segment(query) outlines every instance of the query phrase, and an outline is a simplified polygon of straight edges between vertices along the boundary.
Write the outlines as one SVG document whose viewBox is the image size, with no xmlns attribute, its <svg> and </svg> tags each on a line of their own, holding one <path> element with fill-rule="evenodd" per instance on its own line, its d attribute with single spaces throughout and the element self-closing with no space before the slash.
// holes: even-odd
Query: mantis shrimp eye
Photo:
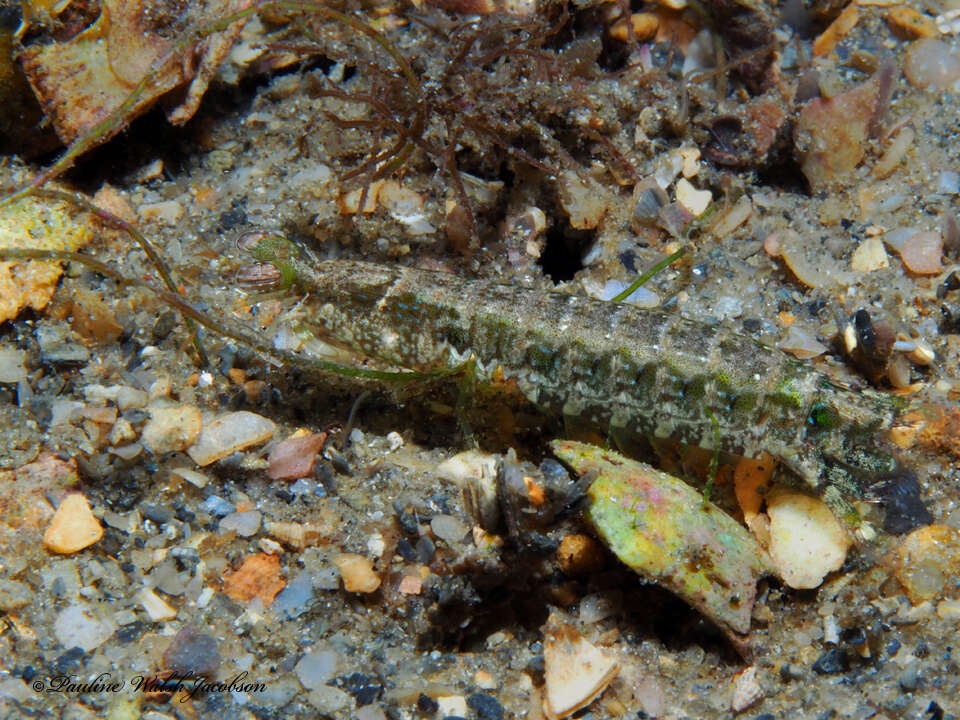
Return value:
<svg viewBox="0 0 960 720">
<path fill-rule="evenodd" d="M 839 423 L 839 415 L 835 408 L 825 403 L 818 403 L 812 407 L 808 417 L 808 423 L 812 426 L 818 429 L 827 430 L 835 428 Z"/>
</svg>

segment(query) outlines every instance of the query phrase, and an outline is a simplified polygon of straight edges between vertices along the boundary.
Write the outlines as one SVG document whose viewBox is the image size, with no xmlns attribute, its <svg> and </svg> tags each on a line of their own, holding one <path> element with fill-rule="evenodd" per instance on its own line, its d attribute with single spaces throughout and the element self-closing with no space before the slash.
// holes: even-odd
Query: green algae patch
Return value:
<svg viewBox="0 0 960 720">
<path fill-rule="evenodd" d="M 619 559 L 642 576 L 672 591 L 722 628 L 744 635 L 748 633 L 758 578 L 772 572 L 768 557 L 749 531 L 712 503 L 705 503 L 697 490 L 676 478 L 642 463 L 630 460 L 615 452 L 587 444 L 570 441 L 553 441 L 551 446 L 555 454 L 581 476 L 591 474 L 596 476 L 588 490 L 588 506 L 585 515 L 600 537 Z"/>
</svg>

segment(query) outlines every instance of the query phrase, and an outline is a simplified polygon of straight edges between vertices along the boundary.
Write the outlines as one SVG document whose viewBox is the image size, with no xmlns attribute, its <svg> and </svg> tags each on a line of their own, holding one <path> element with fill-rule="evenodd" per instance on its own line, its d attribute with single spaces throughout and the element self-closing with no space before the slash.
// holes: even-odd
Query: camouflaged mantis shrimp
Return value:
<svg viewBox="0 0 960 720">
<path fill-rule="evenodd" d="M 749 457 L 765 450 L 826 499 L 833 509 L 856 527 L 859 522 L 850 500 L 867 498 L 885 503 L 885 530 L 898 533 L 932 520 L 921 500 L 916 475 L 895 456 L 886 437 L 905 407 L 901 399 L 869 389 L 853 389 L 771 347 L 720 327 L 695 322 L 667 313 L 556 292 L 541 292 L 501 282 L 468 280 L 446 273 L 341 260 L 313 263 L 284 238 L 266 235 L 249 244 L 254 258 L 275 265 L 282 279 L 305 292 L 302 331 L 392 371 L 405 370 L 422 377 L 470 371 L 481 383 L 498 376 L 512 381 L 529 402 L 550 413 L 578 419 L 612 435 L 622 431 Z"/>
</svg>

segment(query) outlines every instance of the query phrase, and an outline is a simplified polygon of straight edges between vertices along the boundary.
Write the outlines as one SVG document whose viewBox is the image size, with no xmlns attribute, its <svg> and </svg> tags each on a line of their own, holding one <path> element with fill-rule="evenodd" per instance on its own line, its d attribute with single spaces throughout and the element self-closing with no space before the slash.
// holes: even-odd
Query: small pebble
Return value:
<svg viewBox="0 0 960 720">
<path fill-rule="evenodd" d="M 163 525 L 171 520 L 173 516 L 173 512 L 168 508 L 149 503 L 141 503 L 139 509 L 142 516 L 154 522 L 159 525 Z"/>
<path fill-rule="evenodd" d="M 294 671 L 304 688 L 311 690 L 318 689 L 326 685 L 337 676 L 342 667 L 343 659 L 341 655 L 332 649 L 325 649 L 321 648 L 312 649 L 304 654 L 294 667 Z"/>
<path fill-rule="evenodd" d="M 171 476 L 176 476 L 182 478 L 194 486 L 201 489 L 207 485 L 210 478 L 202 473 L 186 468 L 176 468 L 170 471 Z"/>
<path fill-rule="evenodd" d="M 504 709 L 500 704 L 493 696 L 483 693 L 475 693 L 467 698 L 467 705 L 474 712 L 475 716 L 478 720 L 503 720 L 504 714 Z"/>
<path fill-rule="evenodd" d="M 900 674 L 898 678 L 898 683 L 901 689 L 905 692 L 913 692 L 919 687 L 920 674 L 919 676 L 920 663 L 918 659 L 914 657 L 909 660 L 906 666 Z"/>
<path fill-rule="evenodd" d="M 43 542 L 46 548 L 53 552 L 64 554 L 75 553 L 98 542 L 103 537 L 103 529 L 98 520 L 93 514 L 85 497 L 79 493 L 72 493 L 64 498 L 53 517 L 44 535 Z"/>
<path fill-rule="evenodd" d="M 244 538 L 253 536 L 259 530 L 261 523 L 262 515 L 259 511 L 251 510 L 252 511 L 234 512 L 224 517 L 219 524 L 219 533 L 225 533 L 231 531 Z"/>
<path fill-rule="evenodd" d="M 952 46 L 940 40 L 931 38 L 919 40 L 911 44 L 906 54 L 904 72 L 910 83 L 917 87 L 931 90 L 942 91 L 948 90 L 960 77 L 960 56 L 953 52 Z"/>
<path fill-rule="evenodd" d="M 269 419 L 248 411 L 239 411 L 222 415 L 210 422 L 205 424 L 196 441 L 187 451 L 190 456 L 199 466 L 204 467 L 248 447 L 262 443 L 270 439 L 277 428 Z"/>
<path fill-rule="evenodd" d="M 873 236 L 868 238 L 858 245 L 852 256 L 851 267 L 854 272 L 870 272 L 888 267 L 889 263 L 888 257 L 882 241 L 879 237 Z"/>
<path fill-rule="evenodd" d="M 617 674 L 618 662 L 605 651 L 593 645 L 571 626 L 562 624 L 551 617 L 545 629 L 544 651 L 545 663 L 544 709 L 549 718 L 564 718 L 587 706 L 602 693 Z"/>
<path fill-rule="evenodd" d="M 831 648 L 822 654 L 813 664 L 812 669 L 817 673 L 823 675 L 840 673 L 846 671 L 849 666 L 846 650 L 842 648 Z"/>
<path fill-rule="evenodd" d="M 819 356 L 826 352 L 827 348 L 817 340 L 813 331 L 793 324 L 788 329 L 786 334 L 778 346 L 783 350 L 802 360 Z"/>
<path fill-rule="evenodd" d="M 911 272 L 924 275 L 937 275 L 942 271 L 941 258 L 943 250 L 942 238 L 938 230 L 916 234 L 907 239 L 900 250 L 901 258 L 906 268 Z"/>
<path fill-rule="evenodd" d="M 439 709 L 439 705 L 436 700 L 422 693 L 418 696 L 417 703 L 417 709 L 421 712 L 427 715 L 434 715 Z"/>
<path fill-rule="evenodd" d="M 185 214 L 185 210 L 182 204 L 175 200 L 166 200 L 166 201 L 144 204 L 139 207 L 137 212 L 140 219 L 145 222 L 159 222 L 171 226 L 176 225 Z"/>
<path fill-rule="evenodd" d="M 466 699 L 462 696 L 456 695 L 438 696 L 436 700 L 440 716 L 445 717 L 455 716 L 466 717 L 468 710 Z"/>
<path fill-rule="evenodd" d="M 676 185 L 676 200 L 692 214 L 696 217 L 700 216 L 709 206 L 712 201 L 712 193 L 708 190 L 698 190 L 685 178 L 681 178 Z"/>
<path fill-rule="evenodd" d="M 937 192 L 951 195 L 960 194 L 960 172 L 953 170 L 943 170 L 938 177 L 937 186 Z"/>
<path fill-rule="evenodd" d="M 384 689 L 382 683 L 375 677 L 361 672 L 357 672 L 339 680 L 345 690 L 353 696 L 358 706 L 365 706 L 371 704 L 382 696 Z"/>
<path fill-rule="evenodd" d="M 233 601 L 245 603 L 258 597 L 265 607 L 269 607 L 277 595 L 286 585 L 280 570 L 280 560 L 276 556 L 263 553 L 255 553 L 247 556 L 238 570 L 226 573 L 222 584 L 223 590 Z"/>
<path fill-rule="evenodd" d="M 323 686 L 310 691 L 307 697 L 308 702 L 321 714 L 332 716 L 351 705 L 351 697 L 345 692 L 337 688 L 330 686 Z"/>
<path fill-rule="evenodd" d="M 356 715 L 356 720 L 387 720 L 387 717 L 379 705 L 366 705 L 358 708 Z"/>
<path fill-rule="evenodd" d="M 914 605 L 941 597 L 951 580 L 960 574 L 960 531 L 945 525 L 931 525 L 912 531 L 900 544 L 894 553 L 894 567 L 896 576 Z"/>
<path fill-rule="evenodd" d="M 163 669 L 172 670 L 175 674 L 193 677 L 214 675 L 220 663 L 220 656 L 216 639 L 210 635 L 192 626 L 185 626 L 175 636 L 162 657 Z"/>
<path fill-rule="evenodd" d="M 141 604 L 153 622 L 163 622 L 172 620 L 177 616 L 177 610 L 167 603 L 159 596 L 150 589 L 144 588 L 138 595 Z"/>
<path fill-rule="evenodd" d="M 345 588 L 348 592 L 371 593 L 379 588 L 381 581 L 373 569 L 372 561 L 361 555 L 349 553 L 343 553 L 337 557 L 334 563 L 339 571 Z"/>
<path fill-rule="evenodd" d="M 936 613 L 939 618 L 953 622 L 960 622 L 960 600 L 954 600 L 949 599 L 939 602 L 936 609 Z"/>
<path fill-rule="evenodd" d="M 296 433 L 277 445 L 269 454 L 267 475 L 273 480 L 294 480 L 312 475 L 317 455 L 321 450 L 326 438 L 326 433 L 308 433 Z"/>
<path fill-rule="evenodd" d="M 16 383 L 27 378 L 27 374 L 24 364 L 26 357 L 25 351 L 14 349 L 0 349 L 0 383 Z"/>
<path fill-rule="evenodd" d="M 422 536 L 417 542 L 415 548 L 418 560 L 423 564 L 429 564 L 432 560 L 436 551 L 436 547 L 432 540 L 426 536 Z"/>
<path fill-rule="evenodd" d="M 314 584 L 309 572 L 301 572 L 288 582 L 287 586 L 279 593 L 274 601 L 273 608 L 277 613 L 288 618 L 298 617 L 308 611 L 312 605 Z"/>
<path fill-rule="evenodd" d="M 87 652 L 91 652 L 102 644 L 113 635 L 115 627 L 106 620 L 98 619 L 94 610 L 86 605 L 71 605 L 58 613 L 53 624 L 53 633 L 59 643 L 66 648 L 73 648 L 78 647 Z"/>
<path fill-rule="evenodd" d="M 4 578 L 0 578 L 0 612 L 9 613 L 31 604 L 35 595 L 34 589 L 24 583 Z"/>
<path fill-rule="evenodd" d="M 218 517 L 222 517 L 228 515 L 236 510 L 235 506 L 224 499 L 216 495 L 209 495 L 206 499 L 200 506 L 203 510 L 211 515 Z"/>
<path fill-rule="evenodd" d="M 185 405 L 181 406 L 152 407 L 149 409 L 150 419 L 144 427 L 141 436 L 141 442 L 154 455 L 184 450 L 192 444 L 201 433 L 202 421 L 199 409 L 193 406 Z"/>
<path fill-rule="evenodd" d="M 431 520 L 431 529 L 437 537 L 445 541 L 449 546 L 454 546 L 462 542 L 469 531 L 469 527 L 462 521 L 456 517 L 448 515 L 435 515 Z"/>
</svg>

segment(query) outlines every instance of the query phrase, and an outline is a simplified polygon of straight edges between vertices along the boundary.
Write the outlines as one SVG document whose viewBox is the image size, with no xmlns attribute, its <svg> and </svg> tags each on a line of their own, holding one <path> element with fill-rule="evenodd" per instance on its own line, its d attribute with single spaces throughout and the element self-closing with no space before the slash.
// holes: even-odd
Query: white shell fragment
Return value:
<svg viewBox="0 0 960 720">
<path fill-rule="evenodd" d="M 156 622 L 163 622 L 172 620 L 177 616 L 177 611 L 152 590 L 148 588 L 143 588 L 138 595 L 142 606 L 152 621 Z"/>
<path fill-rule="evenodd" d="M 615 660 L 589 642 L 572 627 L 550 619 L 545 630 L 544 656 L 545 664 L 545 684 L 544 713 L 549 720 L 560 720 L 587 706 L 600 695 L 617 674 L 618 665 Z"/>
<path fill-rule="evenodd" d="M 698 190 L 685 178 L 681 178 L 676 185 L 676 200 L 694 216 L 698 217 L 705 211 L 712 201 L 712 193 L 708 190 Z"/>
<path fill-rule="evenodd" d="M 188 454 L 199 466 L 204 467 L 235 452 L 266 441 L 273 435 L 276 427 L 269 419 L 248 411 L 238 411 L 223 415 L 208 423 L 205 423 L 195 444 L 188 449 Z"/>
<path fill-rule="evenodd" d="M 794 589 L 809 589 L 818 587 L 828 573 L 840 568 L 845 560 L 850 541 L 843 528 L 825 503 L 816 498 L 783 488 L 775 488 L 767 498 L 771 538 L 769 551 L 774 564 L 784 582 Z"/>
<path fill-rule="evenodd" d="M 732 684 L 731 709 L 738 713 L 748 708 L 763 697 L 763 691 L 756 678 L 757 666 L 750 666 L 738 672 L 734 677 Z"/>
<path fill-rule="evenodd" d="M 827 347 L 820 343 L 812 332 L 792 324 L 778 346 L 783 350 L 802 360 L 819 356 L 827 351 Z"/>
<path fill-rule="evenodd" d="M 473 517 L 479 519 L 482 527 L 495 527 L 499 518 L 499 504 L 496 487 L 497 467 L 497 456 L 475 450 L 468 450 L 458 454 L 437 465 L 436 473 L 441 478 L 461 486 L 467 511 Z"/>
<path fill-rule="evenodd" d="M 868 238 L 861 243 L 854 252 L 852 257 L 851 266 L 852 270 L 856 272 L 869 272 L 880 269 L 885 268 L 889 266 L 889 260 L 882 241 L 879 237 L 874 236 Z"/>
</svg>

